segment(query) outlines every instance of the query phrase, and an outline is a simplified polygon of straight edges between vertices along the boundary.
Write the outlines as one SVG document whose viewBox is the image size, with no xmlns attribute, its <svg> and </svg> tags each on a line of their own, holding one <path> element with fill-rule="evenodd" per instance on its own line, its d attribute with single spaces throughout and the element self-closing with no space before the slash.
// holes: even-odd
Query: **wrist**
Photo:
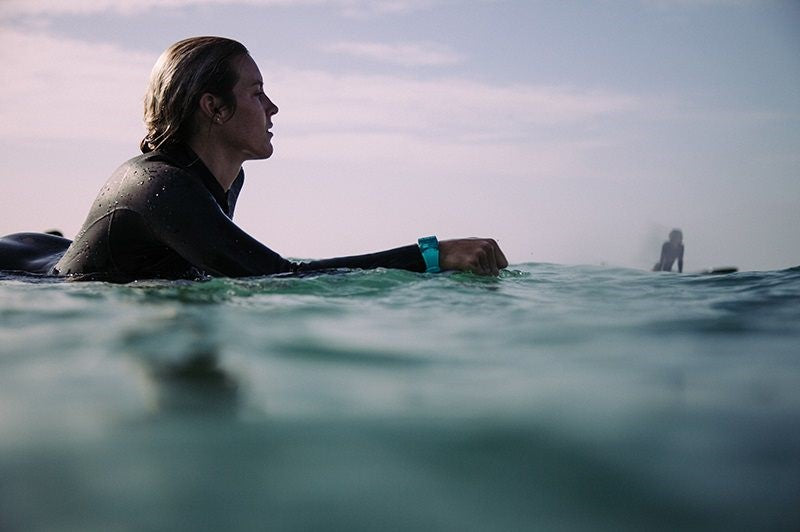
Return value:
<svg viewBox="0 0 800 532">
<path fill-rule="evenodd" d="M 439 244 L 438 239 L 434 236 L 430 236 L 426 237 L 418 238 L 418 245 L 426 267 L 425 273 L 437 273 L 441 272 L 439 257 Z"/>
</svg>

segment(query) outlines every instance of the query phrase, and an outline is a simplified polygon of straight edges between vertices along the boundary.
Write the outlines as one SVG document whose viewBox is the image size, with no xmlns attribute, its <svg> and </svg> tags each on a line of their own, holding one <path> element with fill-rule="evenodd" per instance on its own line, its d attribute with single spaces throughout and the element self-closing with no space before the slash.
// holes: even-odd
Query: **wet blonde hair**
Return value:
<svg viewBox="0 0 800 532">
<path fill-rule="evenodd" d="M 140 144 L 141 152 L 146 153 L 162 146 L 187 140 L 196 128 L 193 118 L 202 94 L 209 93 L 219 97 L 234 113 L 236 104 L 233 88 L 238 80 L 235 58 L 250 53 L 242 44 L 234 40 L 221 37 L 204 36 L 184 39 L 172 45 L 163 52 L 153 67 L 144 101 L 144 118 L 147 134 Z"/>
</svg>

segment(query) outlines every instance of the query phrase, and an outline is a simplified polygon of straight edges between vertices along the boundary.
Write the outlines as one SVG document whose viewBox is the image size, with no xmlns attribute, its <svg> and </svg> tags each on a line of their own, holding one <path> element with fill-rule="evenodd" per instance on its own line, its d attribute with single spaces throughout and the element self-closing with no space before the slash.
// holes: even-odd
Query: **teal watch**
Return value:
<svg viewBox="0 0 800 532">
<path fill-rule="evenodd" d="M 441 272 L 439 264 L 439 244 L 436 236 L 430 236 L 426 237 L 418 238 L 418 243 L 421 253 L 426 265 L 426 273 L 437 273 Z"/>
</svg>

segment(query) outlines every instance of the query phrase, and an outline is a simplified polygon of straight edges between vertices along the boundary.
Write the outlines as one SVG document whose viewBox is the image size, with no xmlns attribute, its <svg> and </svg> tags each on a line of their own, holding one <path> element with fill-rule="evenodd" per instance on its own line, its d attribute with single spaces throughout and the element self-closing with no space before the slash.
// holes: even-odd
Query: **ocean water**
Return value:
<svg viewBox="0 0 800 532">
<path fill-rule="evenodd" d="M 800 530 L 800 268 L 715 276 L 666 274 L 600 267 L 520 264 L 493 280 L 465 274 L 428 275 L 382 270 L 294 278 L 216 279 L 202 282 L 68 283 L 0 275 L 0 531 L 345 530 Z"/>
</svg>

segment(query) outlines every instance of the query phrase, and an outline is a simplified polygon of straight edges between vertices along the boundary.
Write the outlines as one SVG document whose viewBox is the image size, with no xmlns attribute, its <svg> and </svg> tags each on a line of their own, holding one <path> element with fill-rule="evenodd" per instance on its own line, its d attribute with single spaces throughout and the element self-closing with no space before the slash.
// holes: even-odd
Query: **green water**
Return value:
<svg viewBox="0 0 800 532">
<path fill-rule="evenodd" d="M 661 274 L 609 268 L 522 264 L 493 280 L 464 274 L 426 275 L 382 270 L 300 278 L 218 279 L 204 282 L 68 283 L 0 276 L 0 531 L 278 530 L 800 530 L 800 269 L 715 276 Z"/>
</svg>

